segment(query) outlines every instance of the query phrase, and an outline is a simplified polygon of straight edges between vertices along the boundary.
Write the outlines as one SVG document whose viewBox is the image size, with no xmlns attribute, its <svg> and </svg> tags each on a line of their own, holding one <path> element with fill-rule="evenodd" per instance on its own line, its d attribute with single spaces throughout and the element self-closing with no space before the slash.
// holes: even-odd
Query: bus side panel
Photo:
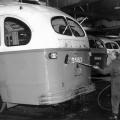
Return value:
<svg viewBox="0 0 120 120">
<path fill-rule="evenodd" d="M 51 93 L 51 102 L 57 103 L 61 101 L 65 101 L 73 98 L 81 94 L 89 93 L 93 91 L 94 91 L 94 87 L 90 80 L 90 75 L 91 69 L 87 66 L 82 65 L 77 62 L 82 62 L 88 64 L 90 64 L 89 55 L 89 51 L 87 50 L 71 49 L 65 50 L 67 49 L 60 50 L 59 48 L 58 50 L 50 51 L 46 51 L 47 54 L 52 53 L 57 53 L 57 58 L 55 59 L 47 59 L 47 66 L 48 74 L 47 79 L 49 79 L 50 83 L 49 93 Z"/>
<path fill-rule="evenodd" d="M 44 52 L 40 51 L 18 51 L 20 52 L 16 52 L 2 53 L 0 55 L 0 77 L 0 90 L 1 96 L 4 102 L 18 103 L 23 104 L 33 104 L 38 105 L 39 103 L 38 98 L 39 100 L 39 96 L 42 96 L 47 94 L 48 92 L 48 87 L 46 81 L 45 73 L 44 56 Z"/>
<path fill-rule="evenodd" d="M 0 91 L 3 101 L 6 102 L 22 104 L 31 104 L 35 105 L 48 104 L 55 104 L 63 102 L 71 99 L 81 94 L 89 93 L 93 91 L 94 91 L 94 87 L 90 80 L 89 81 L 90 72 L 90 68 L 79 64 L 77 63 L 82 62 L 89 64 L 89 58 L 88 51 L 80 50 L 79 51 L 74 49 L 67 50 L 61 49 L 47 49 L 49 50 L 38 51 L 40 50 L 30 51 L 24 51 L 5 53 L 0 54 L 0 64 L 1 68 L 0 77 L 1 75 L 0 82 Z M 56 60 L 54 55 L 53 58 L 55 59 L 51 59 L 50 54 L 51 53 L 57 53 Z"/>
</svg>

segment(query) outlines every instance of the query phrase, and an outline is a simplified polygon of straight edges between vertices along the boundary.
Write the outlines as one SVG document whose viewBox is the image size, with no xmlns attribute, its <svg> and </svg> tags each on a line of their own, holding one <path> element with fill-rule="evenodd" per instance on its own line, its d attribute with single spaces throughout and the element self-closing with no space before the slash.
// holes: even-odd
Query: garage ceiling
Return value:
<svg viewBox="0 0 120 120">
<path fill-rule="evenodd" d="M 120 0 L 49 0 L 49 4 L 52 6 L 59 8 L 71 6 L 81 6 L 84 10 L 86 15 L 89 16 L 93 17 L 95 19 L 103 19 L 116 20 L 120 20 Z"/>
<path fill-rule="evenodd" d="M 52 6 L 62 9 L 63 9 L 69 13 L 73 10 L 74 11 L 75 9 L 72 8 L 81 8 L 76 10 L 78 11 L 75 11 L 75 13 L 77 12 L 83 15 L 88 17 L 88 20 L 85 22 L 83 23 L 89 27 L 94 27 L 100 30 L 101 31 L 107 32 L 111 34 L 119 34 L 120 28 L 120 0 L 49 0 L 49 4 Z M 74 12 L 73 15 L 71 16 L 74 16 Z M 108 29 L 105 29 L 106 28 Z"/>
<path fill-rule="evenodd" d="M 99 0 L 101 1 L 95 2 L 89 5 L 89 8 L 90 12 L 87 12 L 91 14 L 91 12 L 94 16 L 93 17 L 105 19 L 114 20 L 120 20 L 120 1 L 118 0 L 101 0 L 103 1 Z"/>
</svg>

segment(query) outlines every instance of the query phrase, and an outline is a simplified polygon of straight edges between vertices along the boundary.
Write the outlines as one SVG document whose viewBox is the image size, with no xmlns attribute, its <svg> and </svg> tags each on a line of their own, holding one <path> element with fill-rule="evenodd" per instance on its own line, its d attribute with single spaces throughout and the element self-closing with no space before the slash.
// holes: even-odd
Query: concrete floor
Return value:
<svg viewBox="0 0 120 120">
<path fill-rule="evenodd" d="M 108 120 L 108 115 L 109 117 L 110 112 L 102 111 L 99 107 L 96 99 L 98 94 L 100 90 L 106 86 L 106 83 L 100 81 L 96 81 L 98 82 L 95 82 L 97 90 L 92 95 L 92 97 L 85 102 L 81 104 L 74 104 L 69 106 L 68 108 L 67 104 L 64 110 L 63 107 L 59 106 L 53 107 L 44 106 L 40 107 L 32 106 L 28 106 L 20 105 L 13 108 L 11 108 L 0 115 L 0 120 Z"/>
</svg>

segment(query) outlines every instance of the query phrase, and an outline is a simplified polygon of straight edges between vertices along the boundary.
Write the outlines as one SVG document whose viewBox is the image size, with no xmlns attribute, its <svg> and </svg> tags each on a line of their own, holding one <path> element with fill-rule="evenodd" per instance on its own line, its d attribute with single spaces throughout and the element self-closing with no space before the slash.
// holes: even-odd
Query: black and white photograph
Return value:
<svg viewBox="0 0 120 120">
<path fill-rule="evenodd" d="M 0 0 L 0 120 L 120 120 L 120 0 Z"/>
</svg>

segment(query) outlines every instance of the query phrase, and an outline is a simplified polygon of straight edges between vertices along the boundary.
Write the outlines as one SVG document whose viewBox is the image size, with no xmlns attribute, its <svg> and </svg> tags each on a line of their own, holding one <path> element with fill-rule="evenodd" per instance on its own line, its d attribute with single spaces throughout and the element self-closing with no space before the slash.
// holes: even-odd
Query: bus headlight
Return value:
<svg viewBox="0 0 120 120">
<path fill-rule="evenodd" d="M 92 53 L 90 52 L 88 53 L 91 58 L 92 54 Z"/>
<path fill-rule="evenodd" d="M 55 52 L 51 53 L 48 54 L 49 59 L 57 59 L 57 53 Z"/>
</svg>

